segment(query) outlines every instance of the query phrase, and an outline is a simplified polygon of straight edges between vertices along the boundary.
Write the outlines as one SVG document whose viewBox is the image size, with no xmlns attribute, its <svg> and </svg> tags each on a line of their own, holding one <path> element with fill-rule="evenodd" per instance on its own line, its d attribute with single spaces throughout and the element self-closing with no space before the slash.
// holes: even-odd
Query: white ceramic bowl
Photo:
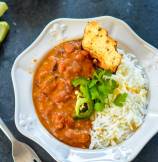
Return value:
<svg viewBox="0 0 158 162">
<path fill-rule="evenodd" d="M 102 17 L 93 18 L 87 19 L 68 19 L 64 18 L 55 20 L 49 23 L 44 29 L 35 41 L 23 52 L 18 56 L 13 65 L 11 74 L 14 87 L 15 97 L 15 123 L 18 129 L 21 133 L 34 141 L 44 148 L 52 157 L 58 161 L 65 162 L 124 162 L 131 161 L 140 151 L 143 147 L 151 138 L 158 130 L 158 108 L 157 104 L 158 98 L 158 50 L 144 41 L 124 22 L 118 19 L 108 16 L 104 16 Z M 35 69 L 38 63 L 49 50 L 54 46 L 60 42 L 66 39 L 71 39 L 79 37 L 82 37 L 85 25 L 89 20 L 96 20 L 102 24 L 102 26 L 108 29 L 110 35 L 119 42 L 118 47 L 128 52 L 135 54 L 144 67 L 148 76 L 149 80 L 150 92 L 150 98 L 148 108 L 148 113 L 143 124 L 137 132 L 130 138 L 119 145 L 105 149 L 99 150 L 85 150 L 71 147 L 64 144 L 59 141 L 52 136 L 42 125 L 38 119 L 34 107 L 32 97 L 32 83 Z"/>
</svg>

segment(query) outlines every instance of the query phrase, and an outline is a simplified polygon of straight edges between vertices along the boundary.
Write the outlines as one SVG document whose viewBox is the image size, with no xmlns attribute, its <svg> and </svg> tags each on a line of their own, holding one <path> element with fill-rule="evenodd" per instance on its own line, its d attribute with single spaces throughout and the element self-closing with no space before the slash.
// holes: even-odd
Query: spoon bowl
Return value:
<svg viewBox="0 0 158 162">
<path fill-rule="evenodd" d="M 12 144 L 12 154 L 14 161 L 15 162 L 41 162 L 41 161 L 38 157 L 36 153 L 33 151 L 31 147 L 24 143 L 17 140 L 12 134 L 5 124 L 1 118 L 0 119 L 0 127 L 7 137 L 8 137 Z"/>
</svg>

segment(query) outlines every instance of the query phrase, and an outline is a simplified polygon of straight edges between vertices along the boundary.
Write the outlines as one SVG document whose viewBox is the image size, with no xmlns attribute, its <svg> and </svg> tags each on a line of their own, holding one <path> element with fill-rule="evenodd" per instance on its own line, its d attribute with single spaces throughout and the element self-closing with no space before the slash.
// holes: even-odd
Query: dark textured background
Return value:
<svg viewBox="0 0 158 162">
<path fill-rule="evenodd" d="M 11 27 L 10 33 L 7 38 L 3 44 L 0 48 L 0 115 L 11 130 L 18 139 L 30 145 L 37 153 L 43 162 L 54 162 L 54 160 L 39 146 L 33 142 L 21 135 L 17 130 L 14 123 L 14 96 L 10 73 L 13 63 L 15 59 L 26 47 L 30 45 L 35 38 L 36 38 L 47 23 L 57 18 L 64 17 L 83 18 L 99 16 L 104 15 L 109 15 L 117 17 L 122 19 L 128 23 L 136 32 L 140 36 L 145 40 L 153 45 L 158 48 L 158 0 L 9 0 L 5 2 L 7 2 L 9 6 L 9 11 L 4 15 L 3 19 L 8 21 Z M 136 158 L 133 162 L 158 162 L 158 135 L 156 135 L 144 148 L 141 152 Z M 0 130 L 0 162 L 13 162 L 11 155 L 11 147 L 10 143 L 3 133 Z"/>
</svg>

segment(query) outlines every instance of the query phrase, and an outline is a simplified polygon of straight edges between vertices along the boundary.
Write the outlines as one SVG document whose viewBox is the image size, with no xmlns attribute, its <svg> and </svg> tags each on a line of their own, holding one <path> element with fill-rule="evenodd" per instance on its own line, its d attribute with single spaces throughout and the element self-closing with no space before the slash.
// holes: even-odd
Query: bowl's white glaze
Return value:
<svg viewBox="0 0 158 162">
<path fill-rule="evenodd" d="M 40 145 L 54 158 L 58 161 L 65 162 L 108 162 L 124 162 L 131 161 L 139 152 L 143 147 L 158 130 L 158 108 L 157 104 L 158 88 L 158 50 L 141 39 L 126 23 L 121 20 L 108 16 L 104 16 L 102 17 L 93 18 L 87 19 L 66 19 L 64 18 L 55 20 L 49 23 L 34 42 L 16 58 L 11 72 L 15 95 L 15 123 L 18 129 L 21 133 L 34 141 Z M 150 98 L 148 108 L 148 113 L 143 124 L 139 130 L 130 138 L 121 144 L 117 146 L 101 150 L 85 150 L 71 147 L 64 144 L 55 139 L 42 125 L 38 119 L 37 115 L 36 115 L 32 99 L 32 82 L 35 69 L 38 63 L 49 50 L 54 46 L 62 41 L 66 39 L 72 39 L 83 35 L 84 28 L 86 23 L 91 20 L 96 20 L 102 24 L 102 26 L 108 29 L 109 33 L 112 37 L 118 41 L 118 46 L 128 52 L 134 53 L 142 64 L 145 69 L 149 79 L 150 94 Z"/>
</svg>

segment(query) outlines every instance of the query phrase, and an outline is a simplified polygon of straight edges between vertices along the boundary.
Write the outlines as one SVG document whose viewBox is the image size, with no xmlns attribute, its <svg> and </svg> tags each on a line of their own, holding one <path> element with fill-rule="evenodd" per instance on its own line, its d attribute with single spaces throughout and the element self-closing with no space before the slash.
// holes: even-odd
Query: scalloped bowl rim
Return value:
<svg viewBox="0 0 158 162">
<path fill-rule="evenodd" d="M 66 18 L 62 18 L 54 20 L 47 24 L 45 28 L 43 30 L 31 45 L 27 48 L 18 56 L 17 57 L 13 65 L 11 72 L 12 80 L 14 89 L 15 99 L 15 123 L 18 130 L 25 136 L 26 136 L 36 142 L 41 146 L 47 151 L 47 148 L 46 148 L 35 138 L 31 136 L 29 136 L 24 133 L 19 125 L 18 117 L 18 110 L 17 106 L 19 102 L 17 90 L 18 88 L 15 77 L 15 73 L 17 66 L 16 66 L 21 58 L 30 50 L 34 47 L 38 45 L 38 43 L 42 38 L 42 37 L 48 29 L 51 26 L 55 23 L 62 21 L 73 22 L 77 22 L 82 21 L 86 22 L 90 20 L 106 20 L 110 19 L 117 22 L 121 24 L 137 39 L 148 47 L 154 53 L 158 53 L 158 50 L 154 47 L 146 42 L 141 38 L 123 21 L 119 19 L 109 16 L 102 16 L 100 17 L 92 18 L 78 19 Z M 95 150 L 85 150 L 77 148 L 74 148 L 70 146 L 68 146 L 60 142 L 54 138 L 60 146 L 63 145 L 63 147 L 67 148 L 68 149 L 67 151 L 73 152 L 77 154 L 76 152 L 82 152 L 82 151 L 87 153 L 96 153 L 108 150 L 109 149 Z M 153 135 L 157 133 L 157 130 L 154 129 L 153 131 L 144 142 L 140 147 L 139 145 L 139 150 L 136 151 L 136 153 L 130 156 L 129 160 L 132 160 L 140 151 Z M 60 159 L 56 153 L 53 154 L 49 152 L 56 160 L 60 161 Z M 148 117 L 151 118 L 154 116 L 154 121 L 158 121 L 157 117 L 157 113 L 155 116 L 151 113 L 151 116 Z M 52 135 L 50 135 L 47 131 L 47 135 L 52 137 Z M 114 149 L 116 148 L 114 147 L 113 147 Z"/>
</svg>

